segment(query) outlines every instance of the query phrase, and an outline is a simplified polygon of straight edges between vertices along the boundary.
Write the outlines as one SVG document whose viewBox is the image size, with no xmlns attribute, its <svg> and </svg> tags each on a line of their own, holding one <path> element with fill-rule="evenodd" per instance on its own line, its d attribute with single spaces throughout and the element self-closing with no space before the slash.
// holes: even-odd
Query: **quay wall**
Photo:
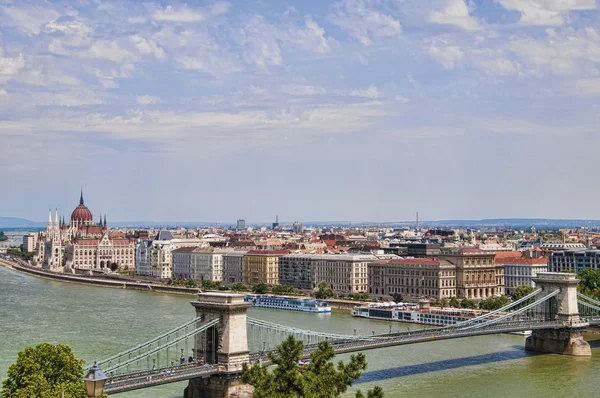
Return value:
<svg viewBox="0 0 600 398">
<path fill-rule="evenodd" d="M 168 293 L 192 295 L 196 295 L 203 290 L 174 286 L 170 286 L 145 282 L 138 282 L 110 277 L 86 276 L 48 272 L 35 267 L 24 266 L 14 262 L 0 259 L 0 265 L 9 268 L 35 276 L 69 282 L 115 288 L 123 288 L 164 293 Z M 337 299 L 326 299 L 332 309 L 351 311 L 355 307 L 368 302 Z M 305 296 L 299 296 L 277 295 L 281 296 L 295 298 L 309 298 Z M 242 295 L 250 292 L 241 292 Z"/>
</svg>

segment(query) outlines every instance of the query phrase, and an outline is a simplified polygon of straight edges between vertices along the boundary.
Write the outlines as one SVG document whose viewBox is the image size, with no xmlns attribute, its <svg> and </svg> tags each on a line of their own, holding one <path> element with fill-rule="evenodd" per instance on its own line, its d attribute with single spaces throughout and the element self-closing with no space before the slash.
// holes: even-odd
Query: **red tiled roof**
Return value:
<svg viewBox="0 0 600 398">
<path fill-rule="evenodd" d="M 125 246 L 130 244 L 132 242 L 128 239 L 111 239 L 112 244 L 114 245 L 118 245 Z"/>
<path fill-rule="evenodd" d="M 504 258 L 517 258 L 522 257 L 522 252 L 516 251 L 496 251 L 495 259 L 497 261 Z"/>
</svg>

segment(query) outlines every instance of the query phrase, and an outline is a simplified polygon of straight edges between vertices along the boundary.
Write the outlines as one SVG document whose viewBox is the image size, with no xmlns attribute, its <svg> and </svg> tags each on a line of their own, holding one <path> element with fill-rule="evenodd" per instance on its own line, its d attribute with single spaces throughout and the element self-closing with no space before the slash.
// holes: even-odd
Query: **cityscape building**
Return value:
<svg viewBox="0 0 600 398">
<path fill-rule="evenodd" d="M 468 247 L 462 247 L 458 248 L 442 248 L 437 258 L 448 261 L 456 266 L 456 296 L 460 298 L 479 299 L 484 299 L 495 296 L 504 294 L 504 270 L 502 266 L 495 263 L 495 252 L 491 251 L 484 251 L 478 248 Z"/>
<path fill-rule="evenodd" d="M 407 259 L 379 260 L 371 262 L 368 266 L 368 276 L 369 286 L 368 293 L 375 296 L 391 296 L 397 294 L 407 298 L 430 298 L 437 301 L 443 298 L 456 297 L 456 266 L 448 261 L 429 258 L 413 258 Z"/>
<path fill-rule="evenodd" d="M 524 285 L 532 287 L 536 286 L 533 280 L 540 272 L 548 272 L 548 265 L 547 258 L 543 257 L 534 258 L 518 257 L 509 258 L 498 259 L 496 263 L 504 267 L 505 295 L 513 295 L 515 289 L 519 286 Z"/>
<path fill-rule="evenodd" d="M 223 283 L 243 283 L 244 279 L 243 277 L 244 263 L 244 255 L 249 251 L 243 251 L 240 250 L 236 251 L 223 252 Z"/>
<path fill-rule="evenodd" d="M 287 250 L 249 250 L 244 256 L 243 283 L 247 285 L 253 285 L 263 283 L 271 285 L 279 284 L 279 272 L 278 267 L 279 257 L 289 253 Z"/>
<path fill-rule="evenodd" d="M 246 230 L 246 223 L 244 219 L 238 219 L 236 225 L 236 230 L 238 231 L 242 231 Z"/>
<path fill-rule="evenodd" d="M 572 272 L 577 273 L 585 269 L 591 269 L 596 270 L 600 268 L 600 250 L 582 249 L 574 249 L 555 252 L 552 252 L 548 258 L 548 271 L 553 272 Z"/>
</svg>

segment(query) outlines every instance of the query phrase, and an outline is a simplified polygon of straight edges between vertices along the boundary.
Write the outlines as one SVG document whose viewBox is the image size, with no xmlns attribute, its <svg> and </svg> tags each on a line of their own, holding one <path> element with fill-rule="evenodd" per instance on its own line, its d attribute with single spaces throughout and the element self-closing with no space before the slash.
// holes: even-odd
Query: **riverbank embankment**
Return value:
<svg viewBox="0 0 600 398">
<path fill-rule="evenodd" d="M 20 272 L 39 277 L 67 282 L 91 285 L 114 288 L 122 288 L 161 293 L 168 293 L 192 295 L 196 295 L 202 291 L 199 289 L 194 289 L 156 284 L 125 281 L 119 281 L 109 280 L 100 277 L 86 276 L 79 276 L 55 273 L 45 271 L 31 267 L 27 267 L 16 263 L 5 260 L 0 260 L 0 265 L 7 267 Z"/>
<path fill-rule="evenodd" d="M 81 276 L 50 272 L 29 266 L 25 266 L 14 262 L 0 259 L 0 265 L 21 272 L 34 276 L 67 282 L 113 288 L 121 288 L 152 292 L 189 295 L 196 295 L 203 291 L 200 289 L 196 289 L 137 281 L 117 280 L 96 276 Z M 360 301 L 354 301 L 339 299 L 328 299 L 326 300 L 331 308 L 341 310 L 351 310 L 355 307 L 365 303 Z M 298 298 L 298 296 L 281 295 L 285 297 Z M 240 294 L 246 294 L 241 291 Z"/>
</svg>

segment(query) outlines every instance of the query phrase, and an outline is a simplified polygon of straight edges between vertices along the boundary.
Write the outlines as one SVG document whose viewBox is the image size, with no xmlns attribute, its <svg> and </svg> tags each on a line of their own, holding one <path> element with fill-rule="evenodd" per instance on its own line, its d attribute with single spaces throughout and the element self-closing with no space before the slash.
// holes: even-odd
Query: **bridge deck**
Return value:
<svg viewBox="0 0 600 398">
<path fill-rule="evenodd" d="M 423 329 L 409 333 L 402 333 L 371 336 L 362 340 L 329 341 L 336 353 L 345 353 L 356 352 L 393 346 L 419 343 L 485 335 L 529 330 L 569 328 L 570 329 L 585 328 L 589 323 L 581 321 L 578 325 L 568 324 L 558 321 L 545 321 L 529 322 L 520 322 L 499 323 L 482 329 L 471 329 L 467 330 L 455 329 L 437 329 L 431 330 Z M 186 365 L 146 372 L 124 375 L 107 380 L 105 393 L 113 394 L 191 379 L 201 377 L 208 377 L 219 372 L 218 365 L 210 364 L 208 365 Z M 250 361 L 268 364 L 270 360 L 266 352 L 256 352 L 250 354 Z M 306 347 L 302 358 L 308 358 L 313 351 L 317 349 L 317 343 Z M 600 318 L 592 321 L 596 324 L 600 323 Z"/>
</svg>

